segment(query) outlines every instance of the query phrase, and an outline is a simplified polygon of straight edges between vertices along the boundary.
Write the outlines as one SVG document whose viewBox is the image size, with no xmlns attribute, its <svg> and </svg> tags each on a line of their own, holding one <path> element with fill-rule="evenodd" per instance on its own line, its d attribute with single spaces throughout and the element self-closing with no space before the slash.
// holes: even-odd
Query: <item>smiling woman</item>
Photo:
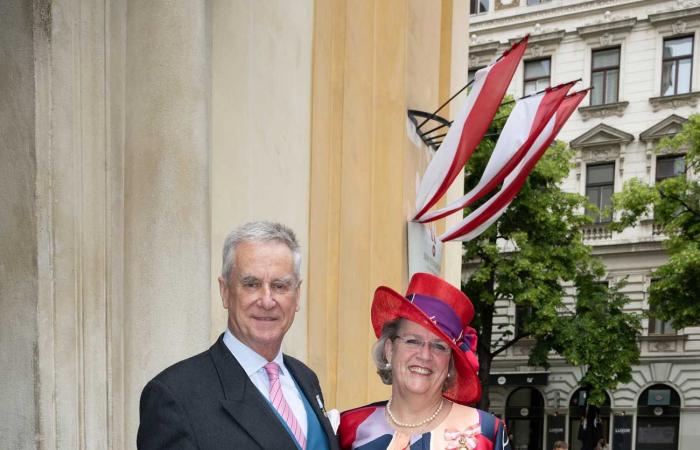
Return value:
<svg viewBox="0 0 700 450">
<path fill-rule="evenodd" d="M 467 406 L 479 400 L 481 390 L 477 375 L 478 363 L 474 353 L 477 343 L 475 332 L 469 325 L 474 315 L 473 306 L 466 295 L 443 280 L 430 274 L 417 273 L 413 276 L 405 296 L 385 287 L 376 289 L 371 312 L 372 324 L 378 339 L 373 348 L 372 355 L 382 382 L 392 386 L 392 394 L 389 400 L 343 412 L 338 432 L 341 448 L 371 450 L 419 448 L 440 449 L 506 450 L 510 447 L 503 423 L 492 415 Z"/>
</svg>

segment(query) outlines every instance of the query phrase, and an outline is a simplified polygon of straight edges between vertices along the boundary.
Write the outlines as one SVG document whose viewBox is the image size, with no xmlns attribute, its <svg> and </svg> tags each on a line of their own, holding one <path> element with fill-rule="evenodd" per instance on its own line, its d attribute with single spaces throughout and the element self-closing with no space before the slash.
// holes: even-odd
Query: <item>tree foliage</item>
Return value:
<svg viewBox="0 0 700 450">
<path fill-rule="evenodd" d="M 664 149 L 685 154 L 685 161 L 688 175 L 668 178 L 652 186 L 637 178 L 626 182 L 622 191 L 613 197 L 613 207 L 620 217 L 612 226 L 614 230 L 620 231 L 627 227 L 637 225 L 639 221 L 652 216 L 656 226 L 660 227 L 667 239 L 665 245 L 669 253 L 669 261 L 654 272 L 655 282 L 651 285 L 649 303 L 655 317 L 670 321 L 676 329 L 700 324 L 700 184 L 690 174 L 700 174 L 700 115 L 696 114 L 690 117 L 676 137 L 662 139 L 657 146 L 657 151 Z"/>
<path fill-rule="evenodd" d="M 538 163 L 525 184 L 504 215 L 476 240 L 464 244 L 464 259 L 474 270 L 462 288 L 472 300 L 476 310 L 475 327 L 479 334 L 479 349 L 480 375 L 484 392 L 480 406 L 488 409 L 488 378 L 493 358 L 526 337 L 532 347 L 529 356 L 529 365 L 548 368 L 551 351 L 561 355 L 571 364 L 585 369 L 580 383 L 591 390 L 589 400 L 593 405 L 602 403 L 605 389 L 613 389 L 618 383 L 631 380 L 631 365 L 638 361 L 639 351 L 635 341 L 641 324 L 637 316 L 622 312 L 628 299 L 619 292 L 619 286 L 608 287 L 598 281 L 605 275 L 602 263 L 591 255 L 591 249 L 583 243 L 581 228 L 591 220 L 581 213 L 587 200 L 579 195 L 562 191 L 559 186 L 569 172 L 572 153 L 562 142 L 555 142 Z M 531 314 L 524 325 L 523 333 L 516 336 L 508 331 L 503 332 L 501 339 L 493 344 L 495 304 L 496 300 L 508 300 L 530 309 Z M 477 182 L 495 145 L 495 137 L 486 137 L 467 164 L 466 190 L 471 189 Z M 499 132 L 509 112 L 509 108 L 499 112 L 500 120 L 495 120 L 491 136 Z M 567 285 L 575 297 L 567 304 Z"/>
</svg>

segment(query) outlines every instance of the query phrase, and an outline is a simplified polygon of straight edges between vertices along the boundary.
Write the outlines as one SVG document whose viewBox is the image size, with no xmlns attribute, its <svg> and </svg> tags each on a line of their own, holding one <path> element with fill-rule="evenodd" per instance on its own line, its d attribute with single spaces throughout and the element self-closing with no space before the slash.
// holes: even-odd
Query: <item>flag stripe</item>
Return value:
<svg viewBox="0 0 700 450">
<path fill-rule="evenodd" d="M 475 187 L 459 199 L 442 208 L 424 216 L 420 221 L 424 223 L 440 219 L 475 202 L 498 186 L 522 159 L 542 133 L 574 82 L 570 82 L 549 89 L 542 94 L 521 100 L 516 105 L 506 123 L 481 179 Z M 536 109 L 531 108 L 536 105 Z"/>
<path fill-rule="evenodd" d="M 496 112 L 527 45 L 527 36 L 504 53 L 502 58 L 490 66 L 477 72 L 474 85 L 465 105 L 451 127 L 436 154 L 428 166 L 419 186 L 416 205 L 417 212 L 414 217 L 416 221 L 429 210 L 445 193 L 453 181 L 461 171 L 488 128 Z"/>
<path fill-rule="evenodd" d="M 468 241 L 478 236 L 497 220 L 504 212 L 522 187 L 527 177 L 541 157 L 546 151 L 556 136 L 588 91 L 584 90 L 571 94 L 564 99 L 552 120 L 553 124 L 550 131 L 538 138 L 536 144 L 513 172 L 507 178 L 502 189 L 495 195 L 456 225 L 439 237 L 442 242 L 453 240 Z"/>
</svg>

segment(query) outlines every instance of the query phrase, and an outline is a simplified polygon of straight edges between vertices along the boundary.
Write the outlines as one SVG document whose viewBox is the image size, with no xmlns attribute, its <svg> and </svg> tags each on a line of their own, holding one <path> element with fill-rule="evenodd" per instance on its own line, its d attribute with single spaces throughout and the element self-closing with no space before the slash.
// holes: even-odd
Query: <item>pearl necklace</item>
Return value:
<svg viewBox="0 0 700 450">
<path fill-rule="evenodd" d="M 429 417 L 417 423 L 411 424 L 401 422 L 396 419 L 391 410 L 392 397 L 390 397 L 386 406 L 386 410 L 390 418 L 394 424 L 400 427 L 405 428 L 415 428 L 423 426 L 433 421 L 438 415 L 440 413 L 444 403 L 444 399 L 442 399 L 439 405 L 433 414 Z"/>
</svg>

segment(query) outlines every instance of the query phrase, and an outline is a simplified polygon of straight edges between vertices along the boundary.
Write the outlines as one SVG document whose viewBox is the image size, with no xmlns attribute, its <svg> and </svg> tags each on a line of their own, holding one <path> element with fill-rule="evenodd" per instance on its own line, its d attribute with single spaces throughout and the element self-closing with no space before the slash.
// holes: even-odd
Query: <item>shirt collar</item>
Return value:
<svg viewBox="0 0 700 450">
<path fill-rule="evenodd" d="M 242 367 L 249 377 L 263 368 L 268 363 L 267 359 L 262 356 L 236 338 L 227 327 L 224 334 L 223 341 L 226 346 Z M 282 351 L 278 352 L 273 361 L 280 366 L 280 376 L 286 375 L 286 368 L 284 364 Z"/>
</svg>

